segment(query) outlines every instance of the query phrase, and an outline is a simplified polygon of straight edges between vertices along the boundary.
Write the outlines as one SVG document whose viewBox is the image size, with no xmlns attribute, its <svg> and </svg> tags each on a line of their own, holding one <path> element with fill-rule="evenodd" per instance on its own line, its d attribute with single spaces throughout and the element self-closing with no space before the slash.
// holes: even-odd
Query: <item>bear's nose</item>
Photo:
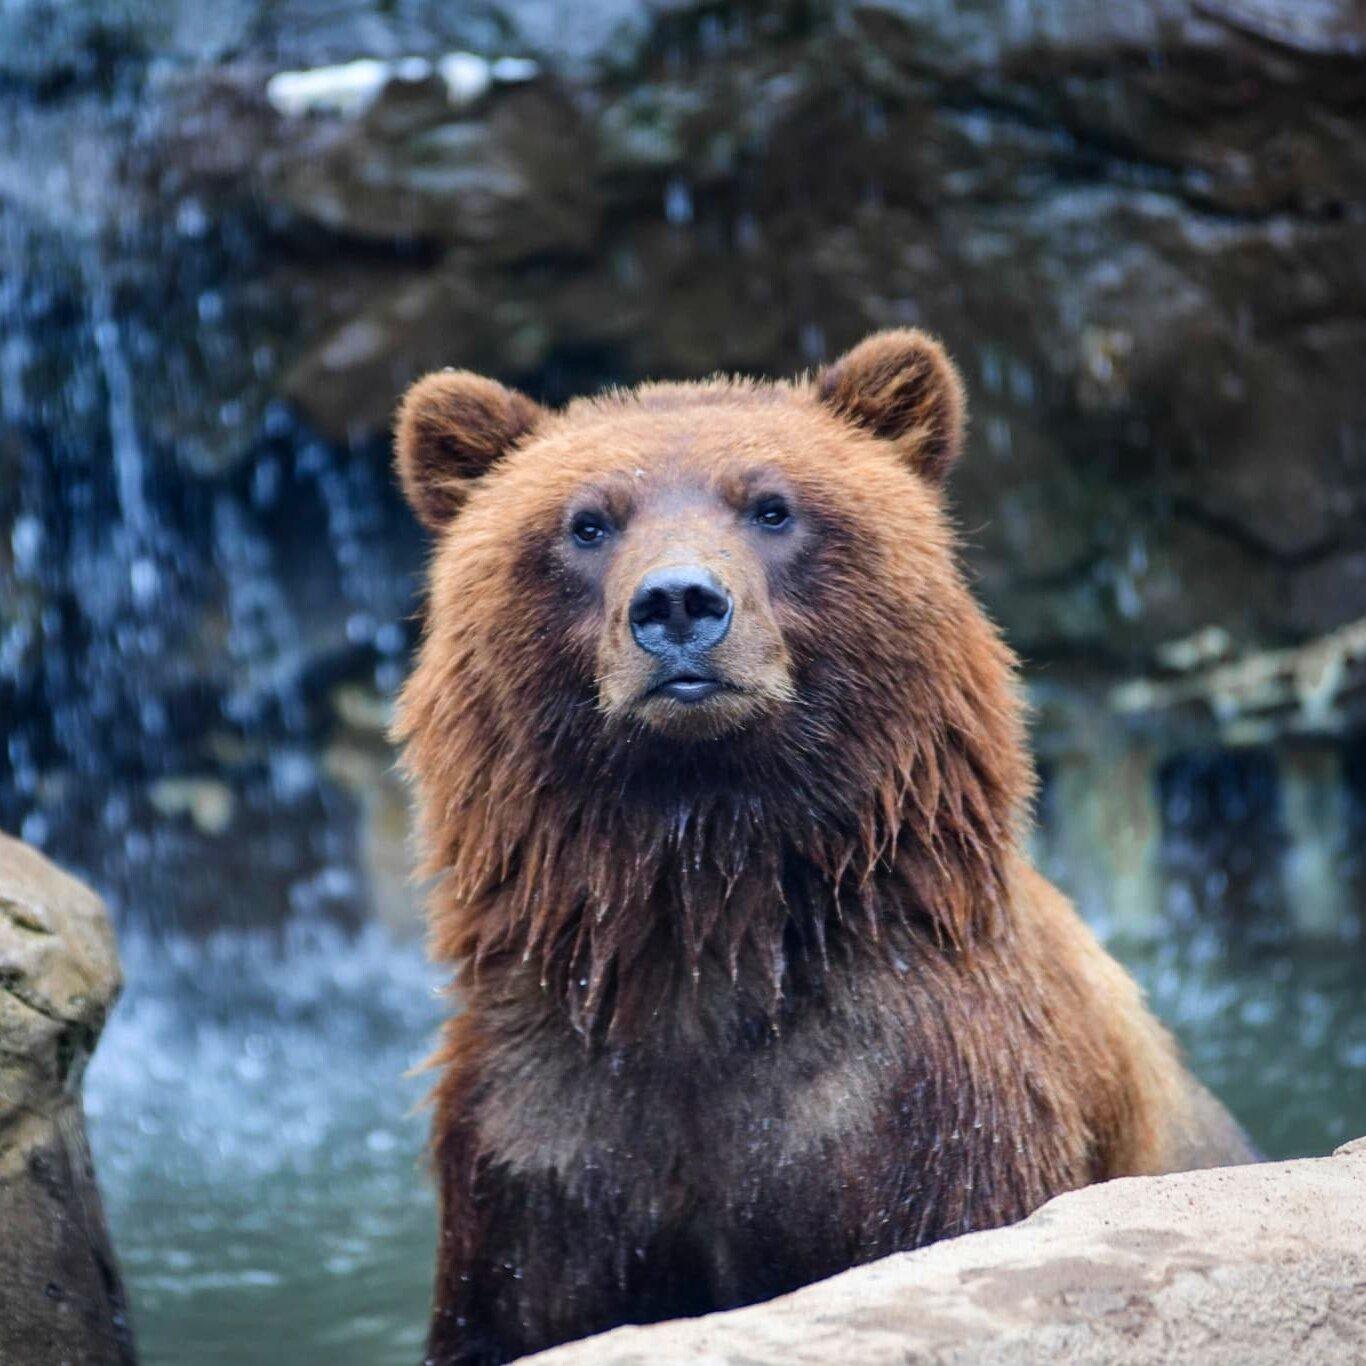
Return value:
<svg viewBox="0 0 1366 1366">
<path fill-rule="evenodd" d="M 638 645 L 649 654 L 662 657 L 678 652 L 705 652 L 719 643 L 728 632 L 732 616 L 732 600 L 722 585 L 710 571 L 695 565 L 681 565 L 656 570 L 644 576 L 633 595 L 629 609 L 631 631 Z"/>
</svg>

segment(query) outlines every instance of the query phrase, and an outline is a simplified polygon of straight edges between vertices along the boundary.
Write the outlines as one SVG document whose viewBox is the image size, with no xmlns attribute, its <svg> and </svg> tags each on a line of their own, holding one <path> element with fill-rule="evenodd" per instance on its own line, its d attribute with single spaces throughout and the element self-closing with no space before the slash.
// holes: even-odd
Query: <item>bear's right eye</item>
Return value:
<svg viewBox="0 0 1366 1366">
<path fill-rule="evenodd" d="M 576 543 L 584 547 L 592 547 L 600 544 L 607 536 L 606 519 L 599 514 L 591 512 L 581 512 L 574 517 L 571 526 L 571 534 Z"/>
</svg>

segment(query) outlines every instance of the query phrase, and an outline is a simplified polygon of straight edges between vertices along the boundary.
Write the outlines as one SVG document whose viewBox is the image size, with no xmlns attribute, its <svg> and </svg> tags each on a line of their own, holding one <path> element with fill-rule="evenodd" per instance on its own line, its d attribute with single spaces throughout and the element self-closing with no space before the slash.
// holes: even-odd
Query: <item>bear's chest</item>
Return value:
<svg viewBox="0 0 1366 1366">
<path fill-rule="evenodd" d="M 508 1051 L 493 1064 L 479 1104 L 478 1125 L 483 1148 L 524 1173 L 551 1172 L 568 1186 L 604 1168 L 629 1169 L 643 1184 L 675 1190 L 681 1182 L 700 1190 L 739 1167 L 778 1168 L 813 1148 L 837 1144 L 870 1125 L 892 1082 L 892 1060 L 871 1049 L 828 1051 L 807 1041 L 776 1039 L 750 1051 L 679 1050 L 652 1058 L 584 1057 L 576 1045 L 546 1048 L 543 1043 Z"/>
<path fill-rule="evenodd" d="M 493 1059 L 478 1101 L 479 1146 L 522 1179 L 551 1183 L 572 1202 L 614 1209 L 623 1222 L 644 1229 L 687 1223 L 716 1244 L 726 1227 L 809 1225 L 846 1204 L 857 1205 L 874 1241 L 880 1222 L 913 1219 L 916 1241 L 971 1222 L 981 1196 L 1011 1204 L 999 1175 L 1015 1161 L 1031 1128 L 1037 1152 L 1037 1119 L 1027 1116 L 1019 1077 L 966 1074 L 963 1040 L 938 1037 L 930 1017 L 913 1018 L 873 997 L 863 1011 L 813 1015 L 739 1046 L 664 1047 L 587 1055 L 577 1039 L 527 1039 Z M 932 1190 L 934 1208 L 907 1213 Z"/>
<path fill-rule="evenodd" d="M 659 1315 L 690 1313 L 763 1299 L 882 1255 L 1019 1218 L 1056 1191 L 1080 1182 L 1062 1124 L 1038 1086 L 1039 1057 L 1001 1046 L 1003 1008 L 974 995 L 971 981 L 954 977 L 935 995 L 897 975 L 865 977 L 837 1003 L 788 1017 L 778 1032 L 732 1034 L 724 1047 L 707 1038 L 591 1053 L 575 1037 L 541 1029 L 507 1036 L 484 1060 L 465 1118 L 474 1125 L 490 1188 L 502 1191 L 489 1216 L 508 1229 L 509 1259 L 517 1265 L 562 1257 L 561 1231 L 574 1229 L 575 1247 L 629 1291 L 631 1303 L 663 1286 Z"/>
</svg>

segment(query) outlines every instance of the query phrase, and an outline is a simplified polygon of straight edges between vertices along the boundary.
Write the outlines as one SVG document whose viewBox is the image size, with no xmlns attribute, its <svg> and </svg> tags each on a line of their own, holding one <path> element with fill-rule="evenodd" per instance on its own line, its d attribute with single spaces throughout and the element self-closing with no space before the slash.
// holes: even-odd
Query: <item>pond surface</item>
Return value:
<svg viewBox="0 0 1366 1366">
<path fill-rule="evenodd" d="M 126 936 L 122 945 L 128 986 L 86 1077 L 86 1102 L 95 1157 L 111 1228 L 133 1303 L 140 1350 L 145 1366 L 241 1365 L 413 1366 L 420 1358 L 435 1247 L 433 1194 L 421 1161 L 427 1118 L 418 1108 L 429 1081 L 409 1073 L 427 1055 L 441 1012 L 437 981 L 415 944 L 397 945 L 376 927 L 351 938 L 334 929 L 294 925 L 284 939 L 241 934 L 152 945 Z"/>
<path fill-rule="evenodd" d="M 351 937 L 331 928 L 296 923 L 281 940 L 242 934 L 152 943 L 124 936 L 128 989 L 90 1069 L 86 1091 L 93 1145 L 112 1228 L 129 1285 L 142 1354 L 148 1366 L 251 1362 L 255 1366 L 382 1366 L 419 1361 L 434 1254 L 434 1202 L 420 1159 L 427 1117 L 415 1109 L 428 1082 L 408 1072 L 428 1051 L 442 1010 L 437 979 L 415 944 L 397 944 L 375 927 Z M 1366 1130 L 1366 964 L 1359 950 L 1288 945 L 1239 952 L 1215 935 L 1196 934 L 1159 944 L 1112 946 L 1142 981 L 1160 1015 L 1176 1029 L 1197 1073 L 1230 1105 L 1269 1157 L 1321 1154 Z"/>
</svg>

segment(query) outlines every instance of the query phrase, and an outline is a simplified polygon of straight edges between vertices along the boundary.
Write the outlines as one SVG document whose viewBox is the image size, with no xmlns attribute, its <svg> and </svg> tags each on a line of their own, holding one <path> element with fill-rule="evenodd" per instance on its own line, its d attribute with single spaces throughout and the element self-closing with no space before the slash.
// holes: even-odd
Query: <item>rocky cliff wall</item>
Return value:
<svg viewBox="0 0 1366 1366">
<path fill-rule="evenodd" d="M 782 373 L 818 363 L 873 327 L 912 321 L 943 333 L 965 370 L 974 435 L 954 490 L 978 587 L 1029 665 L 1047 774 L 1048 857 L 1103 910 L 1145 924 L 1175 881 L 1204 907 L 1211 860 L 1266 902 L 1302 904 L 1303 889 L 1353 885 L 1366 785 L 1360 730 L 1366 578 L 1366 20 L 1355 0 L 1125 0 L 1121 4 L 816 0 L 768 5 L 639 0 L 347 3 L 104 4 L 14 0 L 0 14 L 0 236 L 10 263 L 0 313 L 0 707 L 14 719 L 0 765 L 0 820 L 101 873 L 117 900 L 135 901 L 173 867 L 188 922 L 222 917 L 240 848 L 270 846 L 256 906 L 269 919 L 312 904 L 353 911 L 377 874 L 351 854 L 396 819 L 366 725 L 402 670 L 420 538 L 388 487 L 384 431 L 395 394 L 419 371 L 443 363 L 486 369 L 552 400 L 604 383 L 732 368 Z M 1227 869 L 1215 833 L 1251 806 L 1252 866 Z M 1306 925 L 1356 928 L 1354 890 L 1297 912 Z"/>
</svg>

